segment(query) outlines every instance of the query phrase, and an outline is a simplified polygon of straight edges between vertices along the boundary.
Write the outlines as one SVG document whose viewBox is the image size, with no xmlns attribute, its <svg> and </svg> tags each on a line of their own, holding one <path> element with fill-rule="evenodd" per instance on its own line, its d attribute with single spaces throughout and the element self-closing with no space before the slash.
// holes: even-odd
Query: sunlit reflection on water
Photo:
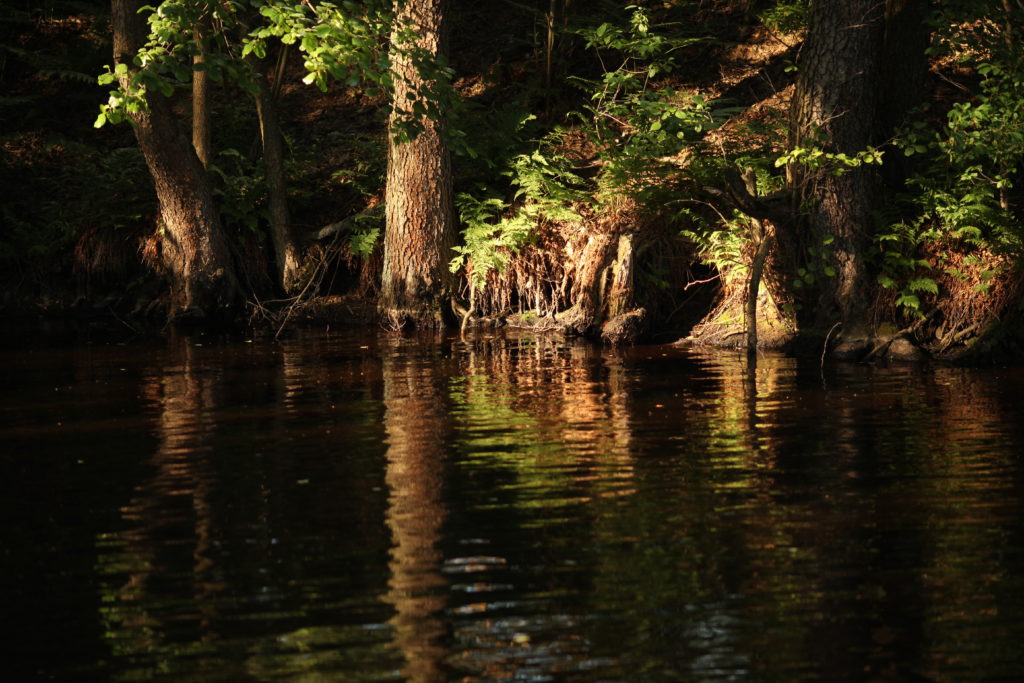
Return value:
<svg viewBox="0 0 1024 683">
<path fill-rule="evenodd" d="M 183 338 L 158 347 L 45 348 L 4 354 L 10 380 L 0 391 L 0 434 L 8 520 L 9 622 L 20 633 L 13 672 L 66 678 L 213 680 L 828 680 L 1015 679 L 1024 675 L 1024 418 L 1021 370 L 825 365 L 768 355 L 753 365 L 737 355 L 659 347 L 613 350 L 560 339 L 509 335 L 423 339 L 307 332 L 277 344 L 238 344 Z"/>
</svg>

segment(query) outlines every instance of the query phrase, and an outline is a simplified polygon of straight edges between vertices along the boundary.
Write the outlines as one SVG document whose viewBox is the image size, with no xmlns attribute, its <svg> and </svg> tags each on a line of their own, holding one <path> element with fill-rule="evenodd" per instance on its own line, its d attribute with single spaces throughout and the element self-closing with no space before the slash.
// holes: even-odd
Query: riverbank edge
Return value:
<svg viewBox="0 0 1024 683">
<path fill-rule="evenodd" d="M 10 296 L 3 297 L 0 313 L 14 328 L 25 329 L 40 325 L 69 324 L 111 330 L 123 329 L 141 337 L 164 337 L 174 331 L 221 333 L 247 331 L 254 336 L 279 338 L 297 328 L 323 326 L 329 329 L 374 328 L 386 329 L 373 296 L 346 294 L 314 297 L 305 300 L 249 301 L 232 316 L 220 317 L 168 319 L 157 298 L 145 306 L 128 306 L 125 298 L 88 301 L 81 297 L 51 298 L 12 305 Z M 1016 365 L 1024 363 L 1024 325 L 1001 321 L 960 340 L 955 348 L 941 348 L 916 342 L 904 331 L 879 335 L 849 347 L 840 334 L 779 332 L 759 335 L 757 352 L 775 352 L 799 358 L 821 358 L 827 362 L 935 363 L 958 366 Z M 608 346 L 652 344 L 740 352 L 746 348 L 745 328 L 738 324 L 717 326 L 712 332 L 698 325 L 688 333 L 682 332 L 671 341 L 659 341 L 666 335 L 642 336 L 624 344 L 613 344 L 597 330 L 592 335 L 579 335 L 571 327 L 549 317 L 533 317 L 513 314 L 500 318 L 470 318 L 452 332 L 475 332 L 499 329 L 527 331 L 543 335 L 581 337 Z"/>
</svg>

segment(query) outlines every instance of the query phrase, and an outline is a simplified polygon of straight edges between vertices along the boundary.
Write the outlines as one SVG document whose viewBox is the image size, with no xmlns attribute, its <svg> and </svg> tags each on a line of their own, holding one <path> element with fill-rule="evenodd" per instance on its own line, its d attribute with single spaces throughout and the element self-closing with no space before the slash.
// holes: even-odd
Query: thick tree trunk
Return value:
<svg viewBox="0 0 1024 683">
<path fill-rule="evenodd" d="M 386 222 L 383 271 L 380 304 L 382 313 L 394 328 L 407 325 L 438 326 L 443 323 L 448 303 L 453 295 L 454 279 L 448 267 L 455 241 L 449 149 L 443 134 L 444 121 L 425 117 L 419 119 L 424 128 L 412 141 L 396 142 L 394 126 L 403 118 L 402 110 L 411 103 L 408 95 L 423 91 L 428 85 L 407 52 L 410 48 L 430 56 L 441 55 L 444 43 L 445 0 L 406 0 L 398 9 L 393 45 L 399 43 L 398 31 L 410 24 L 417 35 L 415 40 L 392 48 L 392 74 L 394 85 L 386 190 Z"/>
<path fill-rule="evenodd" d="M 298 287 L 301 271 L 300 253 L 292 233 L 288 208 L 284 164 L 284 147 L 273 89 L 262 71 L 258 71 L 259 92 L 255 98 L 260 127 L 267 184 L 271 232 L 276 261 L 279 283 L 284 292 L 291 293 Z"/>
<path fill-rule="evenodd" d="M 575 261 L 575 267 L 572 273 L 572 287 L 568 296 L 573 305 L 556 316 L 558 322 L 574 333 L 584 335 L 591 334 L 602 320 L 605 310 L 605 292 L 610 261 L 614 258 L 612 236 L 601 232 L 596 232 L 588 237 Z"/>
<path fill-rule="evenodd" d="M 171 284 L 171 316 L 210 317 L 236 305 L 238 290 L 229 253 L 206 174 L 192 146 L 179 129 L 177 121 L 166 98 L 152 92 L 147 95 L 148 111 L 131 115 L 133 127 L 154 182 L 160 206 L 162 224 L 161 257 Z M 142 41 L 143 26 L 138 14 L 139 3 L 135 0 L 112 0 L 112 20 L 115 64 L 129 64 L 129 72 L 134 68 L 132 59 Z"/>
<path fill-rule="evenodd" d="M 841 2 L 816 1 L 811 3 L 807 41 L 803 48 L 796 93 L 792 105 L 790 148 L 822 145 L 826 151 L 851 155 L 864 150 L 872 142 L 876 119 L 876 95 L 879 85 L 878 67 L 885 5 L 878 0 L 845 0 Z M 792 166 L 789 176 L 801 205 L 806 207 L 807 247 L 833 251 L 826 263 L 834 269 L 835 275 L 821 278 L 821 295 L 813 314 L 813 324 L 820 329 L 839 319 L 843 324 L 844 338 L 849 342 L 865 343 L 869 336 L 868 305 L 869 281 L 864 258 L 870 241 L 874 195 L 872 172 L 864 167 L 850 169 L 838 176 L 829 169 L 809 172 Z"/>
</svg>

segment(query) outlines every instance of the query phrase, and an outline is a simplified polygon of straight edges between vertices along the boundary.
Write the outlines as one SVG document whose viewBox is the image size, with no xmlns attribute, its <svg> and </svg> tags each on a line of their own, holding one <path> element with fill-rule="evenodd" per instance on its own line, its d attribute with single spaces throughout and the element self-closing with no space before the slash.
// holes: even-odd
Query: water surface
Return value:
<svg viewBox="0 0 1024 683">
<path fill-rule="evenodd" d="M 0 488 L 7 667 L 19 675 L 70 680 L 410 680 L 414 681 L 1007 680 L 1024 678 L 1024 398 L 1021 369 L 831 366 L 766 355 L 752 368 L 742 356 L 656 346 L 615 350 L 554 338 L 513 335 L 402 339 L 384 334 L 306 331 L 278 343 L 179 337 L 163 343 L 35 343 L 31 349 L 0 350 Z"/>
</svg>

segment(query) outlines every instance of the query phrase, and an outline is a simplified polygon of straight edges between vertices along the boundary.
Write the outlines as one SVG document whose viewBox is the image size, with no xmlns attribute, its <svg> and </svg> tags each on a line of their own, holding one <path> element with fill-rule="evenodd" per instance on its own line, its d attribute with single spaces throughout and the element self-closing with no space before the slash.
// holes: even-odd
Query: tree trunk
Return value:
<svg viewBox="0 0 1024 683">
<path fill-rule="evenodd" d="M 828 152 L 856 154 L 872 143 L 876 117 L 876 93 L 879 86 L 878 66 L 885 4 L 876 0 L 845 0 L 841 2 L 816 1 L 811 4 L 807 39 L 803 49 L 798 81 L 792 107 L 790 148 L 821 146 Z M 809 207 L 805 216 L 806 246 L 832 254 L 823 260 L 812 252 L 810 265 L 817 268 L 822 285 L 812 323 L 818 328 L 826 328 L 838 319 L 842 322 L 845 341 L 864 344 L 869 337 L 868 310 L 868 276 L 864 259 L 870 240 L 874 194 L 872 171 L 860 166 L 837 176 L 829 168 L 811 172 L 792 165 L 788 172 L 801 206 Z M 822 275 L 825 265 L 834 269 L 834 276 Z"/>
<path fill-rule="evenodd" d="M 394 84 L 386 189 L 386 223 L 380 308 L 390 325 L 397 328 L 408 325 L 439 326 L 444 322 L 447 305 L 453 295 L 454 280 L 448 266 L 455 240 L 452 199 L 450 154 L 444 135 L 444 122 L 439 117 L 418 119 L 423 129 L 412 141 L 397 141 L 395 126 L 404 116 L 402 110 L 412 101 L 408 96 L 430 87 L 410 56 L 410 49 L 433 58 L 443 53 L 444 41 L 445 0 L 407 0 L 398 8 L 395 32 L 392 37 L 392 76 Z M 412 25 L 417 38 L 400 46 L 399 32 L 405 25 Z"/>
<path fill-rule="evenodd" d="M 192 141 L 196 154 L 204 168 L 208 167 L 212 158 L 212 129 L 211 112 L 209 100 L 209 78 L 206 69 L 194 70 L 192 76 Z M 194 65 L 204 64 L 204 31 L 198 24 L 194 31 L 194 38 L 199 52 L 193 58 Z"/>
<path fill-rule="evenodd" d="M 192 146 L 180 130 L 167 98 L 150 91 L 147 97 L 149 111 L 132 114 L 131 119 L 138 142 L 153 178 L 160 206 L 163 235 L 161 242 L 161 257 L 171 284 L 170 315 L 205 318 L 233 307 L 237 300 L 238 289 L 229 253 L 206 174 Z M 123 84 L 134 68 L 132 60 L 142 42 L 143 24 L 138 14 L 139 0 L 112 0 L 114 63 L 129 65 L 129 74 L 121 76 Z"/>
<path fill-rule="evenodd" d="M 881 86 L 879 90 L 878 115 L 880 127 L 878 139 L 887 140 L 904 121 L 908 112 L 924 101 L 928 66 L 927 49 L 930 43 L 931 29 L 928 18 L 932 8 L 931 0 L 886 0 L 883 50 L 880 63 L 885 66 L 880 70 Z"/>
<path fill-rule="evenodd" d="M 931 0 L 886 0 L 884 39 L 882 49 L 879 95 L 876 140 L 885 141 L 891 138 L 899 127 L 905 123 L 908 113 L 925 100 L 929 64 L 926 51 L 930 43 L 931 25 L 927 20 L 932 9 Z M 905 180 L 911 174 L 918 159 L 897 153 L 886 154 L 883 172 L 887 184 L 897 190 L 902 189 Z"/>
<path fill-rule="evenodd" d="M 605 293 L 609 264 L 614 257 L 612 253 L 613 245 L 611 236 L 602 232 L 596 232 L 588 237 L 583 245 L 578 257 L 573 259 L 575 267 L 572 271 L 572 287 L 569 294 L 569 300 L 573 303 L 569 309 L 558 314 L 555 318 L 568 330 L 581 335 L 591 334 L 604 316 Z"/>
<path fill-rule="evenodd" d="M 636 233 L 625 233 L 618 236 L 616 254 L 613 269 L 612 284 L 608 299 L 608 311 L 607 318 L 611 319 L 624 314 L 633 309 L 635 302 L 635 249 Z"/>
<path fill-rule="evenodd" d="M 285 293 L 292 293 L 299 283 L 301 261 L 300 254 L 292 233 L 288 208 L 284 164 L 284 147 L 273 89 L 257 63 L 259 92 L 256 96 L 256 107 L 259 120 L 267 184 L 271 232 L 280 286 Z"/>
<path fill-rule="evenodd" d="M 757 310 L 758 296 L 764 268 L 773 244 L 773 238 L 765 233 L 763 227 L 759 227 L 757 231 L 760 242 L 751 262 L 744 308 L 744 319 L 746 327 L 746 350 L 749 356 L 756 353 L 758 343 Z M 754 219 L 756 225 L 761 222 Z"/>
<path fill-rule="evenodd" d="M 612 280 L 608 296 L 606 320 L 601 326 L 601 336 L 603 340 L 614 344 L 635 343 L 646 330 L 647 313 L 644 308 L 636 306 L 636 276 L 637 262 L 636 247 L 637 233 L 631 232 L 619 235 L 612 270 Z"/>
</svg>

